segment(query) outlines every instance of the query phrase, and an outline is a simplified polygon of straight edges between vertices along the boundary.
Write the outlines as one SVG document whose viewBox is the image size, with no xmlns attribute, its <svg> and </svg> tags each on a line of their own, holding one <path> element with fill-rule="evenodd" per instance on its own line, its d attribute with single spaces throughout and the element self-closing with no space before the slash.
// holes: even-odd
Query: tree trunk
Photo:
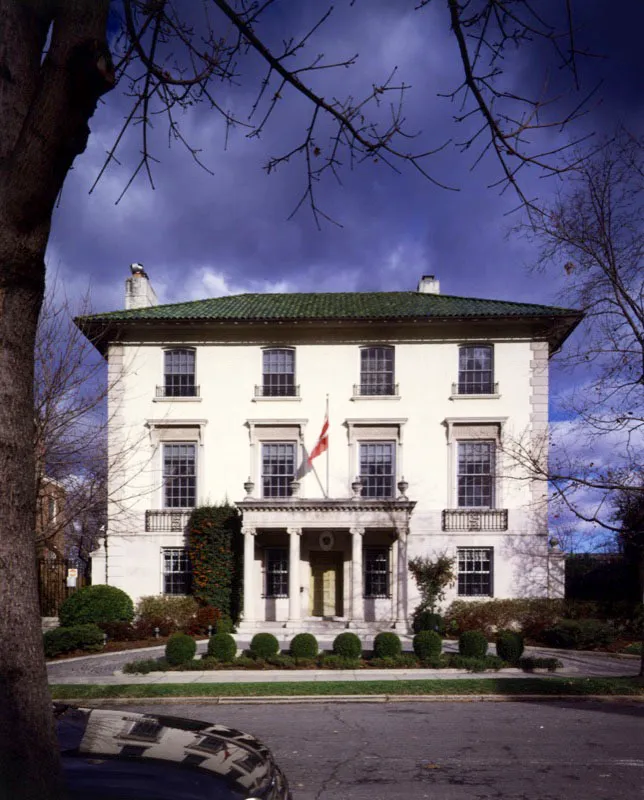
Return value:
<svg viewBox="0 0 644 800">
<path fill-rule="evenodd" d="M 30 252 L 20 234 L 3 225 L 0 234 L 0 263 L 3 267 L 0 282 L 0 486 L 0 631 L 0 798 L 46 800 L 63 797 L 42 643 L 35 557 L 35 481 L 33 399 L 33 351 L 36 327 L 44 286 L 44 254 Z"/>
</svg>

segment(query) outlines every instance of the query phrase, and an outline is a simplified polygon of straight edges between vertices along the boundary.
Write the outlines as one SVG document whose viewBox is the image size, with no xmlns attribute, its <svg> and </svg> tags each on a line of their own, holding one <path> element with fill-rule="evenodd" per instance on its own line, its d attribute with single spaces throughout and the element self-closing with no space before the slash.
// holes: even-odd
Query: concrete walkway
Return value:
<svg viewBox="0 0 644 800">
<path fill-rule="evenodd" d="M 123 674 L 122 669 L 125 663 L 142 659 L 157 658 L 163 655 L 163 647 L 81 657 L 48 663 L 49 682 L 53 684 L 92 684 L 115 685 L 123 684 L 214 683 L 230 684 L 241 683 L 277 683 L 297 681 L 311 682 L 346 681 L 374 681 L 435 680 L 502 677 L 517 678 L 532 675 L 516 669 L 505 669 L 497 672 L 473 673 L 460 670 L 406 669 L 394 670 L 228 670 L 153 672 L 146 675 Z M 637 677 L 639 670 L 639 656 L 618 656 L 595 652 L 567 651 L 527 647 L 525 656 L 544 656 L 557 658 L 565 665 L 554 675 L 576 677 Z M 454 652 L 458 649 L 456 641 L 444 641 L 443 652 Z M 402 637 L 404 650 L 411 651 L 411 637 Z M 321 649 L 330 649 L 332 641 L 319 640 Z M 237 644 L 240 649 L 248 648 L 248 642 L 238 638 Z M 205 652 L 207 641 L 198 642 L 198 652 Z M 552 677 L 553 673 L 533 673 L 542 678 Z M 492 644 L 489 652 L 495 652 Z"/>
</svg>

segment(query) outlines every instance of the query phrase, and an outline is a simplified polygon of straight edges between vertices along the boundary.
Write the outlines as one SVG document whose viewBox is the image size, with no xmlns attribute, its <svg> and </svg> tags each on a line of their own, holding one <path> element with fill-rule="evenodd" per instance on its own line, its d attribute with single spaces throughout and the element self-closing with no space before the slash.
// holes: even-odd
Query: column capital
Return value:
<svg viewBox="0 0 644 800">
<path fill-rule="evenodd" d="M 242 527 L 241 531 L 244 536 L 255 536 L 257 532 L 256 528 L 254 527 Z"/>
<path fill-rule="evenodd" d="M 363 536 L 365 532 L 365 528 L 364 527 L 356 526 L 357 527 L 352 527 L 349 529 L 351 534 L 354 535 Z"/>
<path fill-rule="evenodd" d="M 405 524 L 401 525 L 397 525 L 395 531 L 396 529 L 396 538 L 400 540 L 405 540 L 408 535 L 409 531 L 409 526 Z"/>
<path fill-rule="evenodd" d="M 302 528 L 296 527 L 288 527 L 287 529 L 287 533 L 291 536 L 301 536 L 302 534 Z"/>
</svg>

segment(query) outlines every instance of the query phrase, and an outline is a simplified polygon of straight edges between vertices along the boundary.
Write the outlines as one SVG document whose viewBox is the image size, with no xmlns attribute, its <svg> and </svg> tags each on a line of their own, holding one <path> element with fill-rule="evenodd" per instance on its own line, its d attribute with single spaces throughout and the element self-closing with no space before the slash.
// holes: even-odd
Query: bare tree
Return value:
<svg viewBox="0 0 644 800">
<path fill-rule="evenodd" d="M 63 792 L 54 737 L 40 633 L 34 552 L 35 472 L 33 394 L 35 333 L 44 290 L 45 257 L 53 209 L 70 167 L 87 145 L 90 121 L 100 99 L 119 82 L 131 106 L 108 161 L 113 158 L 126 132 L 135 124 L 142 137 L 141 161 L 132 168 L 132 180 L 142 171 L 152 180 L 151 119 L 165 117 L 170 138 L 185 144 L 197 160 L 199 155 L 184 138 L 179 124 L 182 111 L 194 103 L 206 103 L 230 125 L 239 124 L 222 105 L 220 86 L 237 79 L 243 58 L 255 58 L 266 67 L 265 79 L 260 82 L 247 133 L 258 135 L 279 110 L 282 93 L 290 90 L 310 102 L 311 116 L 299 146 L 268 161 L 269 170 L 298 156 L 305 162 L 306 186 L 303 198 L 319 216 L 313 188 L 324 174 L 335 174 L 343 161 L 376 159 L 396 169 L 407 163 L 433 181 L 427 162 L 437 147 L 410 149 L 401 103 L 408 86 L 394 76 L 376 77 L 367 97 L 336 99 L 317 94 L 308 82 L 319 70 L 352 66 L 354 56 L 334 65 L 317 56 L 307 59 L 307 45 L 331 12 L 327 11 L 309 31 L 274 48 L 261 26 L 274 0 L 205 0 L 194 4 L 157 0 L 0 0 L 0 121 L 0 299 L 0 478 L 4 489 L 0 496 L 0 708 L 0 796 L 45 800 L 61 797 Z M 545 40 L 554 45 L 555 56 L 574 69 L 576 49 L 572 32 L 562 41 L 550 25 L 542 23 L 530 0 L 445 0 L 464 76 L 462 118 L 481 118 L 480 132 L 463 144 L 466 150 L 485 139 L 501 161 L 505 180 L 518 187 L 517 174 L 522 165 L 558 169 L 555 149 L 536 156 L 530 145 L 539 126 L 553 124 L 540 91 L 530 100 L 503 88 L 502 56 L 515 45 L 526 46 Z M 107 43 L 108 22 L 123 28 L 114 45 L 116 66 Z M 574 107 L 557 120 L 564 123 L 574 115 Z M 419 14 L 430 3 L 420 2 Z"/>
<path fill-rule="evenodd" d="M 571 382 L 561 404 L 567 420 L 566 446 L 550 447 L 549 465 L 543 457 L 548 443 L 527 437 L 510 445 L 512 454 L 530 477 L 548 481 L 563 514 L 612 535 L 621 529 L 613 514 L 618 498 L 626 491 L 629 496 L 643 492 L 644 457 L 644 143 L 622 130 L 597 154 L 567 174 L 561 194 L 551 206 L 531 212 L 529 234 L 541 248 L 540 269 L 562 281 L 561 303 L 582 309 L 586 317 L 572 343 L 556 360 Z"/>
</svg>

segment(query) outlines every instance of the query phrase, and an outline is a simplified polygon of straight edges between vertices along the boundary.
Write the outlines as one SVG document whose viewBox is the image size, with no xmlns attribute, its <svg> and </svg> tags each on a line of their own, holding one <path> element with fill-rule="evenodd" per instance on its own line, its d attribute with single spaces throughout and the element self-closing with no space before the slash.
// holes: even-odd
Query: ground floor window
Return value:
<svg viewBox="0 0 644 800">
<path fill-rule="evenodd" d="M 190 594 L 191 588 L 191 572 L 189 558 L 187 548 L 163 548 L 163 593 L 167 595 L 186 595 Z"/>
<path fill-rule="evenodd" d="M 265 596 L 271 598 L 288 597 L 288 553 L 286 549 L 278 548 L 266 549 L 265 564 Z"/>
<path fill-rule="evenodd" d="M 493 558 L 493 548 L 458 548 L 458 594 L 462 596 L 492 596 Z"/>
<path fill-rule="evenodd" d="M 389 548 L 367 548 L 364 553 L 364 594 L 366 598 L 385 598 L 390 596 L 389 563 Z"/>
</svg>

